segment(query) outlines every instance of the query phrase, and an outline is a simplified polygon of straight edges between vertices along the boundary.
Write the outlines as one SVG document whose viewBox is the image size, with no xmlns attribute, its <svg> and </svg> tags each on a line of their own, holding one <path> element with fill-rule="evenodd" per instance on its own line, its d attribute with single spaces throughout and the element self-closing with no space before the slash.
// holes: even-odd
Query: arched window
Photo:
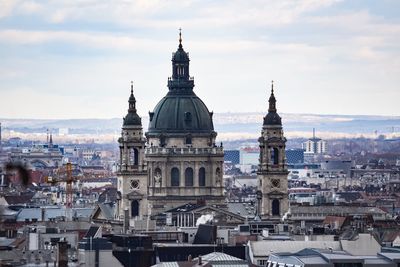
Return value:
<svg viewBox="0 0 400 267">
<path fill-rule="evenodd" d="M 278 148 L 273 148 L 271 151 L 271 163 L 275 165 L 278 165 L 279 163 L 279 152 Z"/>
<path fill-rule="evenodd" d="M 134 217 L 139 216 L 139 202 L 136 200 L 132 200 L 131 205 L 131 217 Z"/>
<path fill-rule="evenodd" d="M 193 169 L 189 167 L 190 168 L 186 168 L 185 173 L 185 186 L 193 186 Z"/>
<path fill-rule="evenodd" d="M 180 178 L 179 169 L 175 167 L 171 169 L 171 186 L 179 186 L 180 184 Z"/>
<path fill-rule="evenodd" d="M 206 185 L 206 181 L 205 168 L 203 167 L 202 166 L 199 170 L 199 186 L 204 186 Z"/>
<path fill-rule="evenodd" d="M 129 152 L 130 152 L 130 156 L 129 161 L 130 159 L 130 165 L 132 165 L 137 166 L 138 164 L 138 150 L 135 148 L 131 148 Z"/>
<path fill-rule="evenodd" d="M 275 216 L 280 216 L 280 203 L 278 199 L 274 199 L 272 202 L 272 215 Z"/>
</svg>

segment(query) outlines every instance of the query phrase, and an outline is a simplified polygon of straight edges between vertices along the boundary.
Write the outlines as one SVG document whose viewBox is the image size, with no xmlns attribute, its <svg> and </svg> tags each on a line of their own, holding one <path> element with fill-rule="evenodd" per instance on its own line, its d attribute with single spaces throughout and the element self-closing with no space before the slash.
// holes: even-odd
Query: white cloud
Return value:
<svg viewBox="0 0 400 267">
<path fill-rule="evenodd" d="M 17 30 L 0 30 L 0 42 L 12 44 L 23 44 L 21 45 L 30 44 L 35 45 L 56 42 L 67 44 L 74 44 L 80 46 L 99 48 L 135 49 L 139 49 L 148 48 L 157 44 L 156 42 L 149 40 L 130 37 L 127 35 L 123 35 L 103 33 L 74 32 L 72 31 L 33 31 Z"/>
<path fill-rule="evenodd" d="M 34 1 L 23 1 L 19 6 L 19 11 L 20 9 L 23 14 L 33 14 L 41 12 L 43 10 L 43 6 L 40 4 Z"/>
<path fill-rule="evenodd" d="M 192 0 L 180 1 L 145 0 L 129 1 L 121 0 L 87 1 L 77 0 L 71 1 L 59 0 L 57 1 L 43 1 L 39 2 L 29 1 L 5 1 L 3 11 L 0 15 L 7 16 L 19 13 L 37 13 L 52 23 L 65 23 L 69 21 L 106 22 L 111 24 L 157 28 L 165 28 L 176 27 L 180 25 L 189 28 L 219 27 L 232 26 L 274 26 L 290 24 L 297 20 L 303 14 L 333 5 L 339 0 L 313 0 L 293 1 L 289 0 L 273 1 L 258 0 L 254 1 L 229 0 L 214 2 L 208 2 Z"/>
<path fill-rule="evenodd" d="M 4 17 L 10 16 L 13 12 L 19 2 L 18 0 L 4 0 L 0 1 L 0 19 Z"/>
<path fill-rule="evenodd" d="M 0 44 L 4 49 L 0 72 L 0 91 L 6 87 L 5 79 L 20 81 L 13 70 L 24 67 L 24 82 L 44 98 L 48 97 L 47 91 L 54 90 L 54 94 L 63 94 L 51 79 L 55 77 L 60 80 L 65 79 L 65 75 L 57 72 L 63 70 L 74 78 L 74 83 L 70 84 L 71 94 L 85 88 L 85 97 L 94 91 L 86 88 L 88 84 L 93 88 L 99 88 L 98 100 L 104 104 L 110 93 L 103 84 L 106 79 L 110 88 L 125 88 L 120 79 L 130 81 L 133 77 L 139 84 L 138 98 L 145 111 L 154 108 L 154 91 L 161 96 L 166 92 L 165 79 L 170 73 L 170 54 L 177 46 L 176 37 L 165 36 L 180 27 L 184 27 L 184 47 L 191 53 L 191 74 L 196 76 L 196 91 L 212 109 L 218 111 L 265 111 L 269 79 L 277 80 L 280 111 L 289 112 L 332 113 L 371 113 L 394 114 L 395 97 L 400 97 L 397 88 L 400 78 L 400 24 L 375 15 L 361 8 L 351 12 L 343 7 L 347 2 L 340 3 L 327 15 L 321 16 L 319 11 L 334 5 L 339 1 L 306 0 L 302 1 L 241 1 L 237 0 L 215 1 L 173 1 L 151 0 L 132 1 L 116 0 L 71 0 L 43 1 L 18 1 L 0 2 L 6 8 L 0 9 L 0 17 L 13 16 L 17 21 L 22 15 L 27 22 L 40 19 L 40 28 L 34 23 L 18 28 L 21 22 L 13 24 L 14 28 L 0 28 Z M 102 117 L 123 115 L 120 110 L 112 109 L 95 113 Z M 378 90 L 384 90 L 387 101 L 380 109 L 376 103 L 380 98 Z M 27 65 L 15 63 L 22 57 L 28 61 Z M 359 100 L 364 105 L 355 107 L 354 99 Z M 56 111 L 65 115 L 67 110 Z M 100 61 L 92 62 L 93 57 Z"/>
</svg>

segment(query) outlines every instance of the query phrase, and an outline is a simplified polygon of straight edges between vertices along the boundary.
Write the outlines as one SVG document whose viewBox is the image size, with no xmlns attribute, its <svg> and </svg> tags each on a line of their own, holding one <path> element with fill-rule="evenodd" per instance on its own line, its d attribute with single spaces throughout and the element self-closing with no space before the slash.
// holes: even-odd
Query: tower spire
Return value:
<svg viewBox="0 0 400 267">
<path fill-rule="evenodd" d="M 273 96 L 274 92 L 274 82 L 275 81 L 271 80 L 271 93 Z"/>
<path fill-rule="evenodd" d="M 271 94 L 269 100 L 269 107 L 268 111 L 271 112 L 275 112 L 277 111 L 276 106 L 276 100 L 274 94 L 274 82 L 272 79 L 271 84 Z"/>
<path fill-rule="evenodd" d="M 181 33 L 182 29 L 180 27 L 179 30 L 179 48 L 182 48 L 182 34 Z"/>
<path fill-rule="evenodd" d="M 141 127 L 141 119 L 137 113 L 136 106 L 136 101 L 135 97 L 133 93 L 133 81 L 131 81 L 130 92 L 131 90 L 130 96 L 128 101 L 129 105 L 128 112 L 126 116 L 124 117 L 123 122 L 123 127 L 127 126 L 140 125 Z"/>
<path fill-rule="evenodd" d="M 131 93 L 128 101 L 129 103 L 129 107 L 128 112 L 136 112 L 136 100 L 133 94 L 133 81 L 131 81 Z"/>
</svg>

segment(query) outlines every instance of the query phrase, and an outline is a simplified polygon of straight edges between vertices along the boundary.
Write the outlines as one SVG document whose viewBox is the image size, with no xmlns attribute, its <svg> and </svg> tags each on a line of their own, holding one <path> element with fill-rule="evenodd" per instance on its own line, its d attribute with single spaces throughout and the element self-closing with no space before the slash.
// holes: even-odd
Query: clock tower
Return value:
<svg viewBox="0 0 400 267">
<path fill-rule="evenodd" d="M 120 158 L 118 174 L 118 190 L 120 194 L 119 209 L 119 216 L 121 219 L 125 209 L 129 209 L 129 218 L 132 222 L 136 220 L 144 219 L 147 214 L 147 167 L 146 162 L 144 159 L 144 153 L 146 141 L 143 134 L 141 119 L 137 113 L 136 106 L 136 100 L 133 94 L 133 84 L 131 84 L 131 93 L 129 99 L 129 106 L 127 115 L 124 117 L 121 136 L 118 140 L 120 153 Z M 132 225 L 135 223 L 129 223 Z"/>
<path fill-rule="evenodd" d="M 286 139 L 283 133 L 281 117 L 278 115 L 276 107 L 276 100 L 274 94 L 273 82 L 272 81 L 268 113 L 264 118 L 264 120 L 260 138 L 258 139 L 260 148 L 259 168 L 257 173 L 259 190 L 261 191 L 261 201 L 259 210 L 262 219 L 277 219 L 282 217 L 287 212 L 289 207 L 288 200 L 288 179 L 287 181 L 288 172 L 286 162 L 285 149 Z"/>
</svg>

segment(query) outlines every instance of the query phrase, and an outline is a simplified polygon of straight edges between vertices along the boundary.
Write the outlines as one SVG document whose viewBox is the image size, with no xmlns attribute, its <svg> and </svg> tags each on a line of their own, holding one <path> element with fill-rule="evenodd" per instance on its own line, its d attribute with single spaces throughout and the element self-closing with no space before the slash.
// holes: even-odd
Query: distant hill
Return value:
<svg viewBox="0 0 400 267">
<path fill-rule="evenodd" d="M 314 127 L 318 133 L 372 134 L 400 133 L 400 116 L 335 115 L 301 114 L 281 114 L 283 121 L 285 133 L 311 133 Z M 4 129 L 25 133 L 42 133 L 49 129 L 54 133 L 57 133 L 59 128 L 68 128 L 71 134 L 108 134 L 119 133 L 122 125 L 122 118 L 102 119 L 78 119 L 56 120 L 28 119 L 8 119 L 4 118 L 0 120 Z M 250 112 L 252 113 L 218 113 L 214 114 L 214 122 L 215 130 L 221 134 L 242 134 L 246 135 L 257 136 L 261 130 L 264 113 Z M 142 118 L 144 130 L 148 124 L 148 116 Z"/>
</svg>

